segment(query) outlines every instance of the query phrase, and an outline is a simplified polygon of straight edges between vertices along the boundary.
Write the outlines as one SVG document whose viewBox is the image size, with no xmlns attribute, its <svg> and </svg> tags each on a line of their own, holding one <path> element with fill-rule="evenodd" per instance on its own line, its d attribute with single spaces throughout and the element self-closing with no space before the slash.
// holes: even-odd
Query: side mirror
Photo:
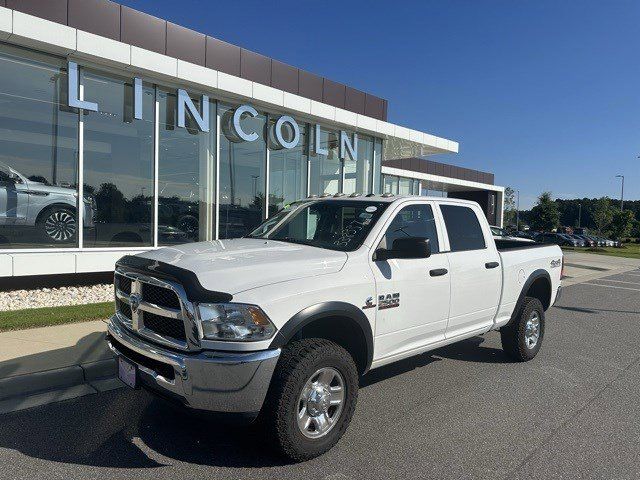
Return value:
<svg viewBox="0 0 640 480">
<path fill-rule="evenodd" d="M 383 261 L 395 258 L 408 259 L 427 258 L 431 255 L 430 240 L 422 237 L 407 237 L 405 238 L 399 238 L 394 241 L 391 249 L 378 249 L 375 253 L 375 261 Z"/>
</svg>

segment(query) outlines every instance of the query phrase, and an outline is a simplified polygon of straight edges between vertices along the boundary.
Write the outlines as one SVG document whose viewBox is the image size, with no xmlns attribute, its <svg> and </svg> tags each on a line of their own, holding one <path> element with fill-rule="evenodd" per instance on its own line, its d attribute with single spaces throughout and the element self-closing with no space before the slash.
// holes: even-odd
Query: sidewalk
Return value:
<svg viewBox="0 0 640 480">
<path fill-rule="evenodd" d="M 0 333 L 0 413 L 24 409 L 49 403 L 117 388 L 122 385 L 115 378 L 116 368 L 115 361 L 104 340 L 106 325 L 103 321 L 88 322 Z"/>
<path fill-rule="evenodd" d="M 567 286 L 592 280 L 599 278 L 629 271 L 640 268 L 640 259 L 627 258 L 572 251 L 563 251 L 565 264 L 565 277 L 562 282 L 563 286 Z"/>
</svg>

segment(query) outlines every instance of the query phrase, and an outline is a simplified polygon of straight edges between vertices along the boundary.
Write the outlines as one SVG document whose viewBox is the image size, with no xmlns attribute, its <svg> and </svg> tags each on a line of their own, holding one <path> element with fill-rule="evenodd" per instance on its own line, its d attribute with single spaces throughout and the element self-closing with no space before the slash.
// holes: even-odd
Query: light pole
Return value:
<svg viewBox="0 0 640 480">
<path fill-rule="evenodd" d="M 519 190 L 517 190 L 517 197 L 516 216 L 516 232 L 520 231 L 519 230 Z"/>
<path fill-rule="evenodd" d="M 582 206 L 580 202 L 579 207 L 579 213 L 578 224 L 578 228 L 581 228 L 581 210 Z"/>
<path fill-rule="evenodd" d="M 620 205 L 621 211 L 623 211 L 624 193 L 624 175 L 616 175 L 616 178 L 621 178 L 622 182 L 621 180 L 622 187 L 621 185 L 621 201 Z"/>
</svg>

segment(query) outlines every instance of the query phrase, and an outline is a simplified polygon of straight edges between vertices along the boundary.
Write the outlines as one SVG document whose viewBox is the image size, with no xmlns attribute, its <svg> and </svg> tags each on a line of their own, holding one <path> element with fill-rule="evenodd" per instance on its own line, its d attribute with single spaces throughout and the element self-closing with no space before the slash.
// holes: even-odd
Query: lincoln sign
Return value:
<svg viewBox="0 0 640 480">
<path fill-rule="evenodd" d="M 200 103 L 202 112 L 197 108 L 188 93 L 183 89 L 177 89 L 177 126 L 182 128 L 186 127 L 186 115 L 187 109 L 201 132 L 209 132 L 209 108 L 204 108 L 210 104 L 208 95 L 202 95 Z M 271 128 L 269 134 L 277 148 L 292 149 L 298 145 L 300 138 L 300 130 L 297 122 L 292 116 L 282 115 L 276 121 Z M 253 106 L 246 104 L 236 108 L 229 120 L 228 129 L 229 133 L 228 137 L 233 141 L 238 142 L 246 141 L 251 142 L 259 138 L 258 132 L 245 130 L 242 125 L 241 120 L 246 117 L 255 117 L 259 115 L 257 111 Z M 81 98 L 79 86 L 79 76 L 78 65 L 74 62 L 69 62 L 68 67 L 69 76 L 68 87 L 68 105 L 75 108 L 97 112 L 99 108 L 97 103 Z M 349 159 L 357 161 L 357 133 L 350 134 L 341 130 L 339 134 L 339 157 L 343 160 Z M 133 97 L 134 109 L 134 118 L 140 121 L 143 117 L 142 106 L 142 79 L 135 77 L 133 81 L 134 93 Z M 328 149 L 323 147 L 317 140 L 321 138 L 322 128 L 320 124 L 314 124 L 314 131 L 313 153 L 320 155 L 328 155 Z"/>
</svg>

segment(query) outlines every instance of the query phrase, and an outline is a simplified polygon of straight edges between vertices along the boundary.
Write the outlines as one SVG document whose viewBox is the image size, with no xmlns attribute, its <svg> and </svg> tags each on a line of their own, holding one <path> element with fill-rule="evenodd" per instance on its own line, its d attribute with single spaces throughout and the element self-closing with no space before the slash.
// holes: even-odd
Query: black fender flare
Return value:
<svg viewBox="0 0 640 480">
<path fill-rule="evenodd" d="M 538 269 L 531 273 L 525 282 L 519 296 L 514 309 L 510 320 L 507 324 L 511 324 L 521 309 L 525 299 L 527 293 L 534 282 L 541 278 L 545 278 L 549 283 L 550 287 L 552 286 L 551 278 L 547 270 L 542 269 Z"/>
<path fill-rule="evenodd" d="M 334 317 L 343 317 L 348 318 L 357 324 L 360 328 L 364 337 L 366 346 L 366 364 L 363 372 L 367 372 L 372 364 L 374 346 L 372 329 L 367 316 L 361 309 L 350 303 L 334 301 L 328 301 L 307 307 L 300 311 L 290 318 L 276 334 L 269 348 L 280 348 L 287 344 L 303 327 L 323 318 Z"/>
</svg>

